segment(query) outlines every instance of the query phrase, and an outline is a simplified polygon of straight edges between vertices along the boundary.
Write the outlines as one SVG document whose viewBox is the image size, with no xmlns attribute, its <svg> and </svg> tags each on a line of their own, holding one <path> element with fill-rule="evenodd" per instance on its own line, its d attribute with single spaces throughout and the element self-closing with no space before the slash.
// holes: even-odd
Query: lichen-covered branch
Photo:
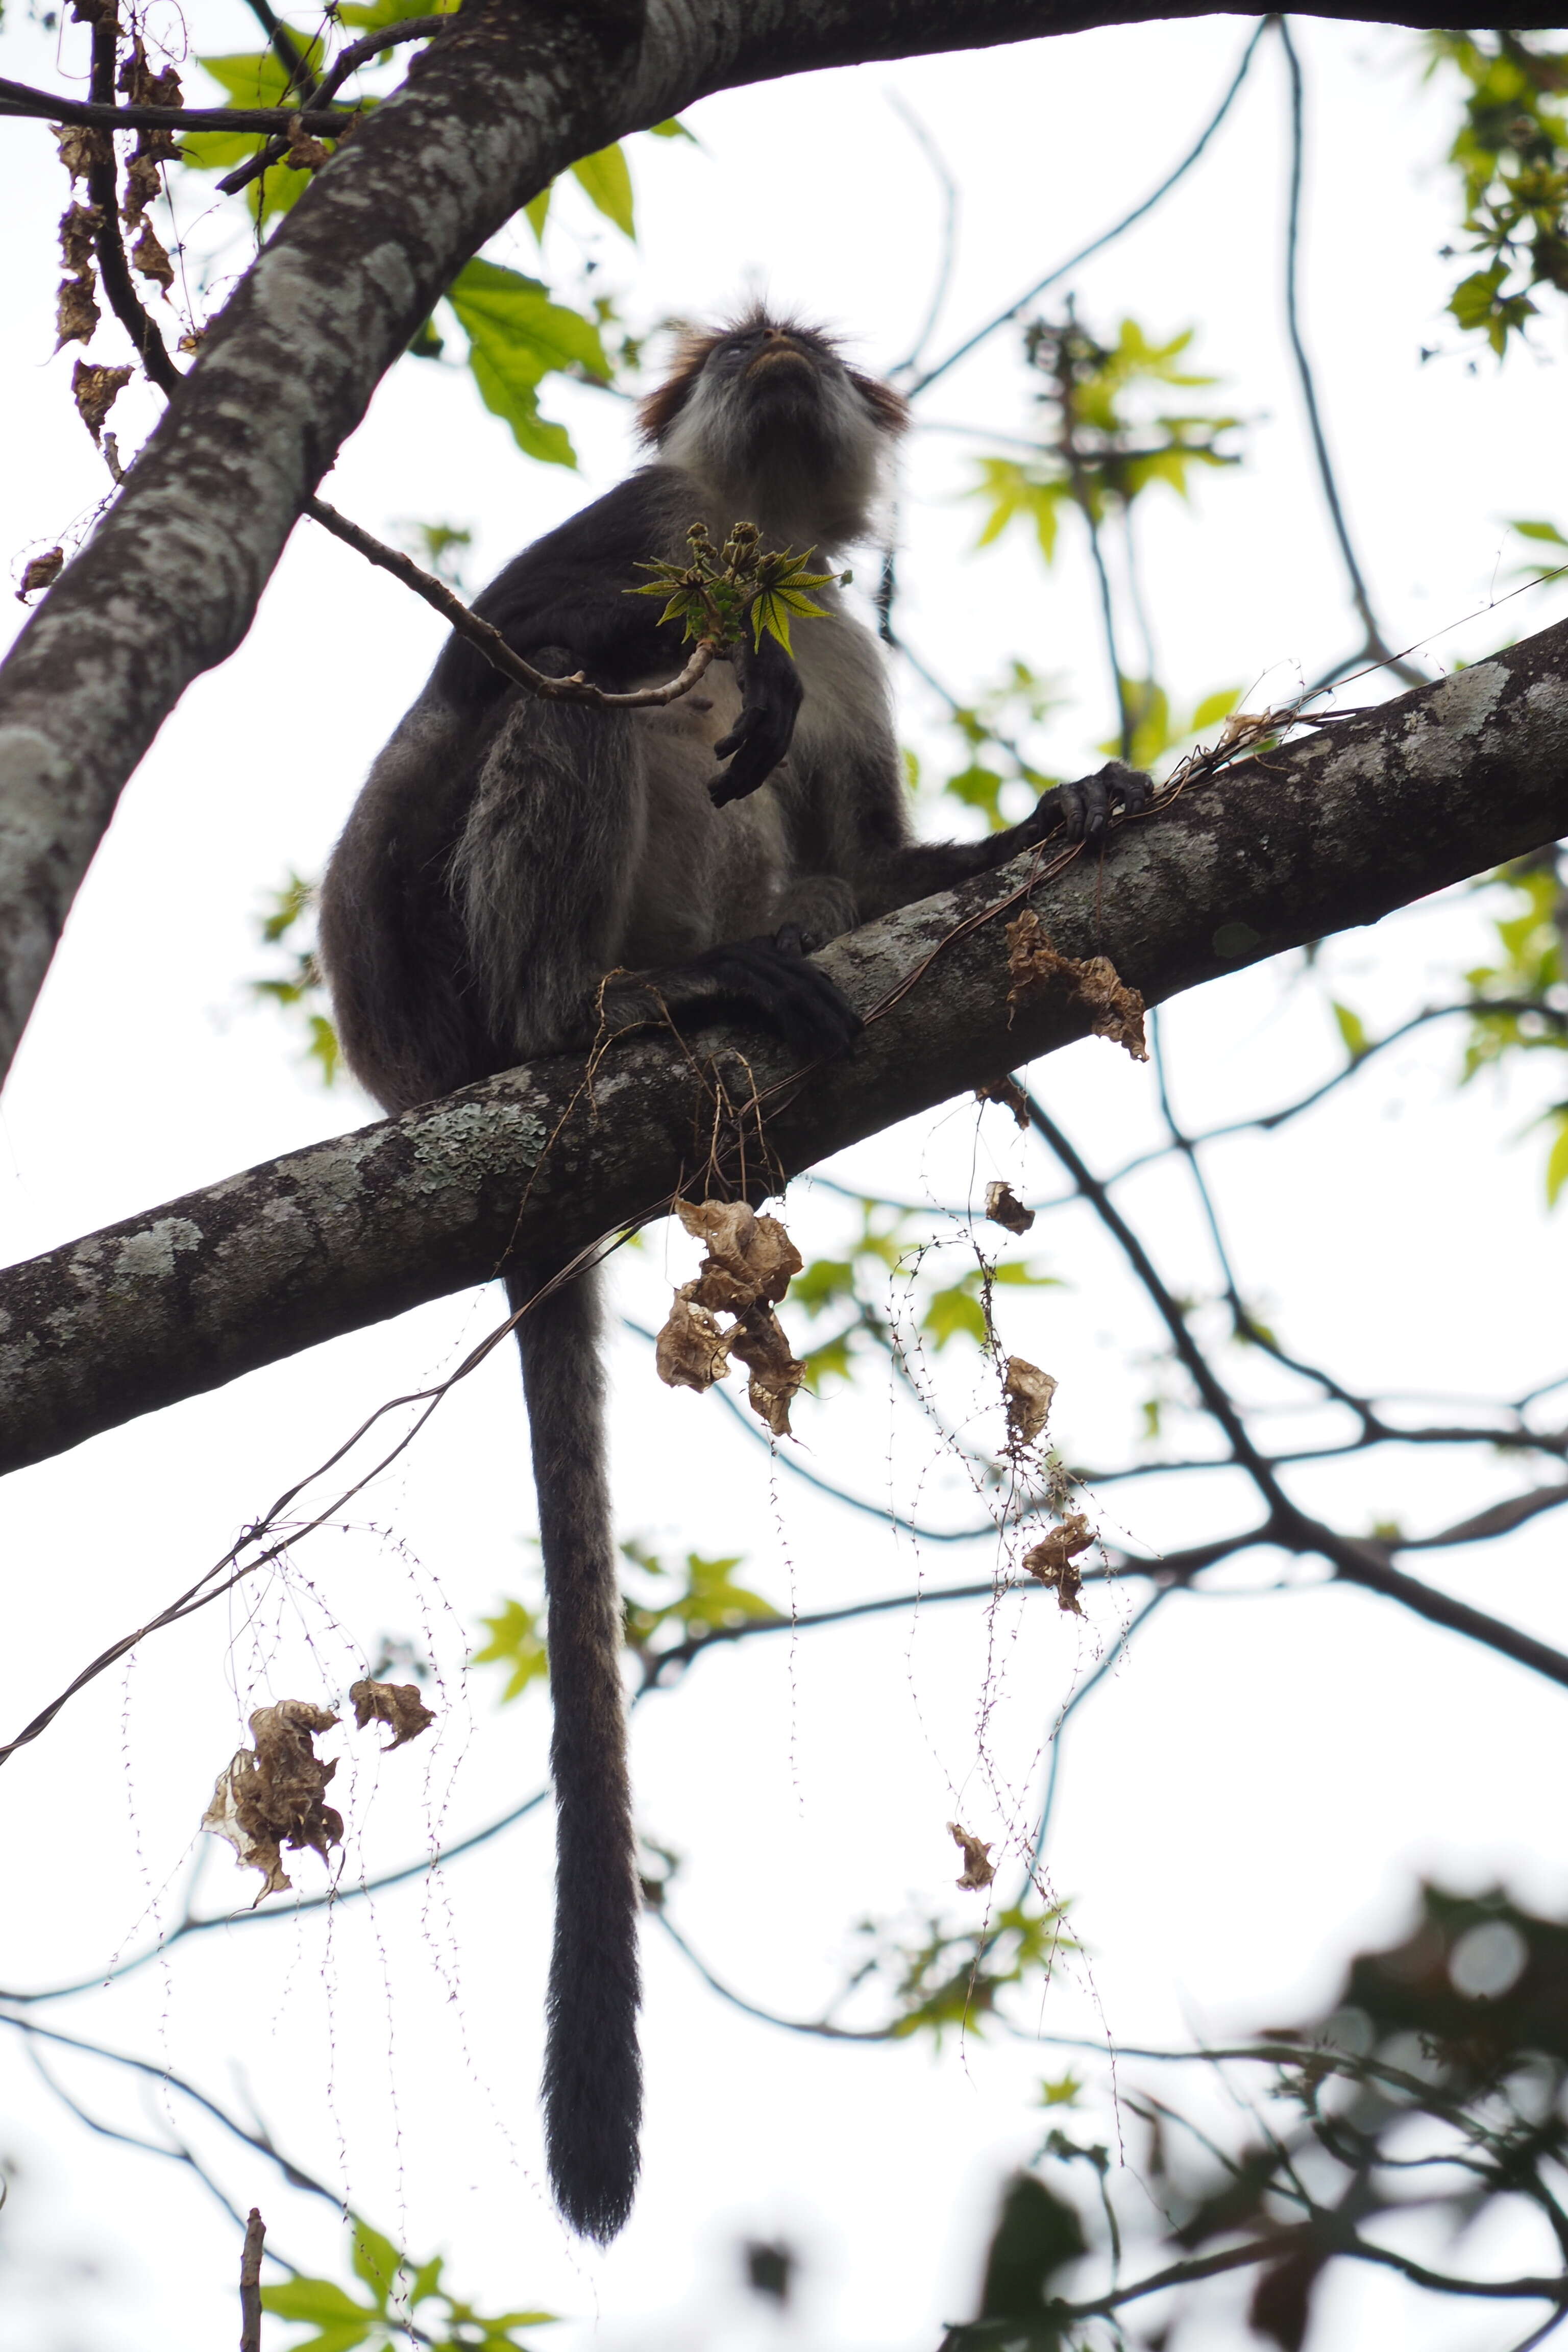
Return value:
<svg viewBox="0 0 1568 2352">
<path fill-rule="evenodd" d="M 0 1076 L 7 1069 L 76 892 L 128 778 L 189 683 L 239 645 L 294 522 L 391 366 L 465 259 L 570 163 L 720 89 L 847 63 L 996 44 L 1200 10 L 1171 0 L 568 0 L 544 10 L 509 0 L 476 0 L 414 63 L 405 86 L 363 121 L 265 247 L 217 320 L 171 410 L 132 468 L 121 498 L 45 599 L 0 672 Z M 1366 5 L 1314 12 L 1424 26 L 1448 21 L 1418 8 Z M 1504 12 L 1508 25 L 1536 26 L 1532 12 Z"/>
<path fill-rule="evenodd" d="M 658 1212 L 678 1189 L 769 1188 L 827 1154 L 1087 1034 L 1094 1005 L 1065 982 L 1009 1007 L 1005 924 L 1030 877 L 1028 859 L 957 891 L 921 901 L 834 943 L 822 961 L 869 1020 L 864 1039 L 848 1059 L 798 1074 L 777 1045 L 728 1032 L 704 1035 L 697 1056 L 652 1032 L 608 1046 L 587 1074 L 582 1057 L 558 1056 L 258 1168 L 0 1275 L 0 1467 L 13 1467 L 305 1347 L 492 1276 L 509 1255 L 557 1265 L 619 1225 Z M 1035 891 L 1031 904 L 1062 955 L 1105 958 L 1150 1002 L 1385 912 L 1568 832 L 1568 622 L 1455 676 L 1226 772 L 1113 835 L 1101 875 L 1089 857 Z"/>
</svg>

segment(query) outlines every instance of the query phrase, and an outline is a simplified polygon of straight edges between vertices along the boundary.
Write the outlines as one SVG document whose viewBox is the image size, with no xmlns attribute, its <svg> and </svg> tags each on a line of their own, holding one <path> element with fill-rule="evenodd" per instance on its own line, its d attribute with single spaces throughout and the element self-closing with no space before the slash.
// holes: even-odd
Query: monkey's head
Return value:
<svg viewBox="0 0 1568 2352">
<path fill-rule="evenodd" d="M 892 446 L 908 424 L 907 404 L 890 386 L 846 364 L 835 338 L 816 328 L 754 308 L 722 329 L 686 334 L 668 379 L 640 404 L 639 430 L 663 460 L 694 473 L 725 503 L 716 526 L 744 518 L 780 536 L 807 538 L 821 547 L 847 542 L 867 532 Z"/>
</svg>

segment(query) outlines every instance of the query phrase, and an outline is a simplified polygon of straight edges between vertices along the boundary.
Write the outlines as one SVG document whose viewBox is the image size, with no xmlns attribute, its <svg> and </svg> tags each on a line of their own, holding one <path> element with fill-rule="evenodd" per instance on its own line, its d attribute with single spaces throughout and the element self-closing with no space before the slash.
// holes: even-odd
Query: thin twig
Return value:
<svg viewBox="0 0 1568 2352">
<path fill-rule="evenodd" d="M 364 36 L 340 53 L 324 78 L 310 107 L 317 110 L 329 104 L 353 73 L 395 45 L 429 37 L 451 27 L 455 19 L 449 15 L 408 18 Z M 220 194 L 237 194 L 284 156 L 292 142 L 292 130 L 276 134 L 263 148 L 216 183 Z M 300 115 L 301 125 L 307 128 L 313 118 L 308 110 Z"/>
<path fill-rule="evenodd" d="M 64 94 L 39 89 L 0 77 L 0 116 L 81 124 L 114 131 L 159 130 L 174 132 L 219 131 L 254 131 L 265 134 L 285 130 L 297 119 L 310 134 L 327 138 L 340 138 L 357 116 L 354 111 L 321 111 L 298 108 L 175 108 L 75 100 Z"/>
<path fill-rule="evenodd" d="M 556 677 L 537 669 L 513 650 L 501 632 L 481 619 L 434 575 L 422 570 L 405 554 L 379 541 L 317 497 L 305 500 L 304 512 L 375 566 L 388 572 L 439 612 L 455 632 L 472 643 L 498 670 L 542 699 L 565 701 L 605 709 L 666 707 L 691 690 L 707 672 L 719 650 L 711 637 L 700 638 L 680 674 L 661 685 L 623 692 L 610 692 L 590 684 L 581 672 Z"/>
<path fill-rule="evenodd" d="M 239 2293 L 241 2317 L 239 2352 L 259 2352 L 262 2309 L 260 2291 L 260 2272 L 266 2231 L 260 2211 L 252 2206 L 247 2218 L 239 2273 Z"/>
<path fill-rule="evenodd" d="M 1111 243 L 1150 213 L 1199 160 L 1227 114 L 1247 77 L 1258 47 L 1271 20 L 1265 18 L 1248 38 L 1234 77 L 1217 108 L 1194 146 L 1152 194 L 1118 222 L 1030 286 L 1018 299 L 971 334 L 907 388 L 906 397 L 912 400 L 991 336 L 1019 315 L 1046 290 Z"/>
</svg>

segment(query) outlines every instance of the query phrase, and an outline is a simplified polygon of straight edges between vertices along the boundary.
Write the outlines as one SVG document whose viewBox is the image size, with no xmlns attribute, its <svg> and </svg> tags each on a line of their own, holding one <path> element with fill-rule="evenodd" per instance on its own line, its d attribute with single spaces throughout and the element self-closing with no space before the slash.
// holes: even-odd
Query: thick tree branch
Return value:
<svg viewBox="0 0 1568 2352">
<path fill-rule="evenodd" d="M 374 388 L 464 260 L 571 162 L 720 89 L 842 64 L 994 45 L 1104 25 L 1205 13 L 1173 0 L 588 0 L 546 8 L 514 0 L 478 0 L 416 61 L 403 88 L 363 122 L 266 246 L 216 322 L 174 407 L 135 464 L 123 496 L 39 607 L 0 674 L 0 1074 L 9 1063 L 79 885 L 129 775 L 189 683 L 238 646 L 301 507 L 363 415 Z M 1378 20 L 1427 26 L 1447 18 L 1384 3 Z M 1370 11 L 1330 3 L 1315 13 L 1343 18 Z M 1521 27 L 1543 22 L 1526 10 L 1502 20 Z"/>
<path fill-rule="evenodd" d="M 492 1276 L 508 1255 L 557 1265 L 616 1226 L 658 1212 L 674 1191 L 743 1185 L 754 1195 L 836 1150 L 1086 1034 L 1087 1008 L 1065 989 L 1038 994 L 1009 1014 L 1004 919 L 1030 879 L 1029 860 L 901 910 L 833 944 L 821 960 L 869 1019 L 864 1041 L 844 1062 L 794 1073 L 778 1045 L 716 1032 L 701 1058 L 652 1033 L 608 1049 L 587 1080 L 581 1058 L 555 1057 L 237 1176 L 0 1275 L 0 1467 L 16 1466 L 308 1346 Z M 1056 946 L 1069 956 L 1105 953 L 1150 1002 L 1383 913 L 1568 832 L 1568 622 L 1448 679 L 1223 773 L 1162 811 L 1118 830 L 1100 875 L 1088 857 L 1035 894 Z"/>
</svg>

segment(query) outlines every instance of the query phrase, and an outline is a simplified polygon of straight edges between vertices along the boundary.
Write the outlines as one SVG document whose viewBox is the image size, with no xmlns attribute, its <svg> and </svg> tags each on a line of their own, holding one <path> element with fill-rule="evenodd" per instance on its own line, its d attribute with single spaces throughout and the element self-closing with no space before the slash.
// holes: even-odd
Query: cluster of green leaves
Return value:
<svg viewBox="0 0 1568 2352">
<path fill-rule="evenodd" d="M 781 1613 L 768 1600 L 734 1580 L 734 1571 L 742 1565 L 742 1555 L 711 1559 L 689 1550 L 680 1568 L 671 1568 L 643 1544 L 632 1539 L 621 1545 L 622 1553 L 643 1575 L 658 1580 L 677 1580 L 679 1587 L 668 1600 L 652 1602 L 624 1597 L 625 1638 L 628 1647 L 646 1663 L 655 1663 L 661 1653 L 751 1622 L 779 1622 Z M 480 1619 L 490 1639 L 473 1654 L 473 1664 L 497 1664 L 510 1670 L 500 1704 L 519 1697 L 534 1681 L 548 1680 L 548 1658 L 540 1613 L 517 1598 L 508 1598 L 497 1614 Z"/>
<path fill-rule="evenodd" d="M 650 581 L 624 593 L 668 599 L 659 623 L 682 622 L 684 644 L 708 640 L 721 652 L 742 644 L 749 625 L 754 650 L 766 634 L 791 654 L 790 617 L 827 617 L 811 593 L 831 583 L 849 584 L 849 572 L 814 573 L 805 569 L 814 550 L 762 552 L 759 528 L 749 521 L 735 521 L 721 547 L 714 544 L 704 523 L 697 520 L 686 532 L 689 553 L 686 564 L 662 561 L 638 562 L 634 568 L 651 573 Z"/>
<path fill-rule="evenodd" d="M 256 979 L 247 984 L 252 996 L 301 1013 L 307 1030 L 307 1057 L 316 1064 L 322 1084 L 331 1087 L 338 1075 L 341 1059 L 339 1042 L 331 1021 L 317 1008 L 323 998 L 324 982 L 311 940 L 316 886 L 291 870 L 283 885 L 272 893 L 258 925 L 263 946 L 287 949 L 286 969 L 281 974 Z"/>
<path fill-rule="evenodd" d="M 1472 968 L 1465 976 L 1476 1000 L 1465 1048 L 1461 1083 L 1519 1055 L 1568 1051 L 1568 895 L 1556 850 L 1551 848 L 1499 870 L 1486 887 L 1502 886 L 1512 895 L 1510 911 L 1495 919 L 1496 961 Z M 1552 1137 L 1546 1163 L 1545 1181 L 1549 1205 L 1554 1205 L 1568 1183 L 1568 1099 L 1550 1107 L 1542 1116 Z M 1509 1009 L 1488 1010 L 1487 999 L 1506 999 Z"/>
<path fill-rule="evenodd" d="M 1080 1948 L 1066 1929 L 1066 1905 L 1042 1905 L 1027 1895 L 1022 1900 L 993 1908 L 978 1925 L 958 1927 L 934 1917 L 911 1939 L 878 1922 L 864 1921 L 857 1931 L 868 1948 L 851 1980 L 857 1986 L 874 1977 L 889 1988 L 892 2008 L 890 2037 L 902 2040 L 928 2032 L 938 2048 L 949 2030 L 980 2033 L 1005 1992 L 1031 1979 L 1046 1980 L 1058 1955 Z"/>
<path fill-rule="evenodd" d="M 484 2315 L 441 2284 L 445 2260 L 439 2255 L 416 2266 L 380 2233 L 354 2216 L 350 2221 L 353 2273 L 368 2292 L 369 2301 L 360 2301 L 333 2281 L 300 2275 L 261 2291 L 262 2307 L 279 2319 L 310 2326 L 315 2332 L 294 2342 L 289 2352 L 353 2352 L 361 2346 L 393 2348 L 418 2342 L 438 2352 L 472 2352 L 478 2347 L 511 2347 L 511 2352 L 527 2352 L 521 2332 L 551 2324 L 555 2315 L 535 2309 Z"/>
<path fill-rule="evenodd" d="M 1430 34 L 1432 64 L 1455 68 L 1466 85 L 1461 125 L 1449 153 L 1463 183 L 1468 251 L 1487 258 L 1458 285 L 1447 307 L 1464 331 L 1484 335 L 1500 358 L 1540 307 L 1531 296 L 1542 287 L 1568 291 L 1568 52 L 1540 47 L 1525 34 L 1505 30 L 1445 29 Z"/>
<path fill-rule="evenodd" d="M 952 704 L 948 719 L 963 746 L 964 764 L 942 781 L 941 791 L 962 806 L 982 810 L 991 831 L 1002 830 L 1010 820 L 1002 806 L 1002 793 L 1010 783 L 1023 782 L 1037 795 L 1058 782 L 1028 761 L 1019 740 L 1030 729 L 1039 727 L 1065 699 L 1057 677 L 1038 672 L 1016 657 L 1008 661 L 996 683 L 983 688 L 969 704 Z M 921 766 L 912 751 L 905 754 L 911 789 L 921 787 Z"/>
<path fill-rule="evenodd" d="M 858 1202 L 859 1226 L 843 1257 L 822 1257 L 808 1263 L 791 1283 L 790 1301 L 814 1318 L 836 1307 L 844 1318 L 835 1334 L 802 1354 L 807 1386 L 817 1394 L 828 1377 L 854 1379 L 854 1342 L 858 1337 L 886 1353 L 892 1343 L 886 1306 L 889 1277 L 899 1273 L 911 1277 L 933 1253 L 911 1237 L 912 1213 L 870 1198 Z M 994 1287 L 1038 1289 L 1061 1286 L 1060 1279 L 1025 1261 L 994 1263 L 976 1257 L 954 1280 L 922 1289 L 916 1328 L 939 1352 L 955 1336 L 987 1344 L 989 1294 Z"/>
<path fill-rule="evenodd" d="M 1152 387 L 1201 388 L 1218 379 L 1184 370 L 1177 363 L 1194 339 L 1191 329 L 1163 344 L 1152 342 L 1133 319 L 1122 320 L 1114 344 L 1101 344 L 1070 316 L 1059 324 L 1035 322 L 1024 341 L 1030 363 L 1047 382 L 1038 399 L 1044 415 L 1038 454 L 1024 458 L 989 457 L 980 461 L 980 480 L 972 493 L 989 508 L 978 545 L 989 545 L 1016 521 L 1033 528 L 1044 562 L 1055 561 L 1061 510 L 1073 506 L 1096 528 L 1114 513 L 1125 513 L 1150 485 L 1162 481 L 1185 499 L 1193 467 L 1234 466 L 1240 458 L 1217 445 L 1242 422 L 1233 415 L 1194 412 L 1150 414 L 1145 395 Z"/>
<path fill-rule="evenodd" d="M 1166 689 L 1155 680 L 1121 677 L 1121 696 L 1131 721 L 1131 740 L 1128 756 L 1133 767 L 1152 769 L 1169 753 L 1225 719 L 1238 704 L 1241 688 L 1221 688 L 1198 699 L 1186 714 L 1173 706 Z M 1098 748 L 1111 756 L 1121 754 L 1121 736 L 1102 741 Z"/>
</svg>

